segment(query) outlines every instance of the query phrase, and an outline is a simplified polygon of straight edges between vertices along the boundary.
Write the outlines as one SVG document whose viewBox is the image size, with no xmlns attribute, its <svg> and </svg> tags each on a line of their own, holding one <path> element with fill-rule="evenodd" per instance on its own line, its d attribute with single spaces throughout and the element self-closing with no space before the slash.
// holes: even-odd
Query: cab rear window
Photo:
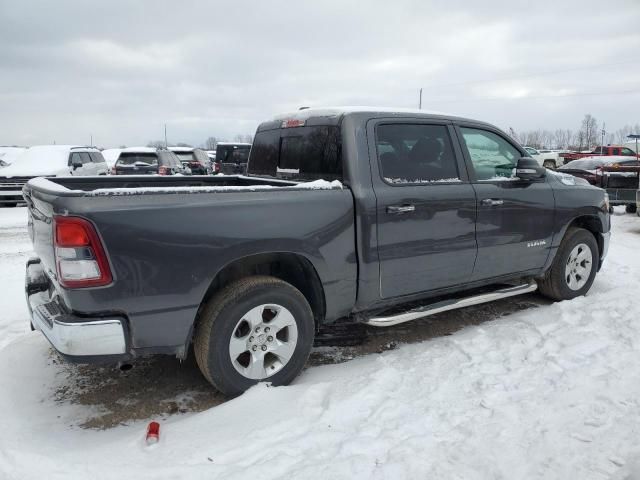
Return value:
<svg viewBox="0 0 640 480">
<path fill-rule="evenodd" d="M 258 132 L 255 137 L 249 160 L 248 174 L 303 181 L 310 181 L 319 179 L 332 180 L 342 180 L 342 167 L 339 126 L 311 126 L 309 127 L 285 128 Z"/>
</svg>

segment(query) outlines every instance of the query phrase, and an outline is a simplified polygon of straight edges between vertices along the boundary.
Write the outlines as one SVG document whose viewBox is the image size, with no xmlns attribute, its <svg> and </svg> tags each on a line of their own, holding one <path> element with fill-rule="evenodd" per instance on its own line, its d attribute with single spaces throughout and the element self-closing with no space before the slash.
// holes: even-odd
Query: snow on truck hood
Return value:
<svg viewBox="0 0 640 480">
<path fill-rule="evenodd" d="M 54 146 L 35 146 L 28 149 L 20 156 L 18 161 L 4 168 L 0 171 L 0 175 L 4 177 L 19 177 L 52 176 L 64 174 L 68 172 L 68 161 L 70 149 L 76 146 L 64 145 L 56 145 Z"/>
</svg>

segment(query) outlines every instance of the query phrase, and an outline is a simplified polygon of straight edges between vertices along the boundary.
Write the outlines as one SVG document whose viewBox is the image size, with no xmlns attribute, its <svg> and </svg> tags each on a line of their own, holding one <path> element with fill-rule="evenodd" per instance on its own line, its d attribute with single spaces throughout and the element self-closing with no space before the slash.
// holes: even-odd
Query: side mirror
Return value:
<svg viewBox="0 0 640 480">
<path fill-rule="evenodd" d="M 516 168 L 516 177 L 522 180 L 527 181 L 534 181 L 542 179 L 546 176 L 546 169 L 540 165 L 537 161 L 531 158 L 523 157 L 518 160 Z"/>
<path fill-rule="evenodd" d="M 81 168 L 83 166 L 82 162 L 74 161 L 72 164 L 73 169 Z"/>
</svg>

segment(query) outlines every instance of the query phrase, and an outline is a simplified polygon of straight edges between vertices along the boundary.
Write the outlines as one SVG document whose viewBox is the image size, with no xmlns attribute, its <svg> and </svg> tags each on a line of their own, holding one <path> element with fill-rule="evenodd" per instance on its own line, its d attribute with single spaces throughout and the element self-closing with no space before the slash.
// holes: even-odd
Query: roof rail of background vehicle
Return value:
<svg viewBox="0 0 640 480">
<path fill-rule="evenodd" d="M 364 113 L 377 116 L 418 117 L 445 120 L 459 120 L 486 124 L 483 122 L 442 112 L 416 109 L 364 106 L 341 106 L 337 107 L 324 107 L 304 108 L 300 110 L 276 115 L 272 119 L 262 123 L 257 130 L 266 130 L 280 127 L 283 121 L 288 120 L 299 120 L 304 121 L 308 125 L 337 125 L 344 116 L 354 114 L 360 114 Z"/>
<path fill-rule="evenodd" d="M 175 152 L 191 152 L 197 149 L 199 149 L 198 147 L 194 147 L 176 146 L 172 146 L 168 147 L 168 150 Z"/>
<path fill-rule="evenodd" d="M 101 150 L 97 147 L 93 146 L 72 146 L 71 145 L 70 150 L 86 150 L 99 151 Z"/>
<path fill-rule="evenodd" d="M 99 151 L 97 147 L 78 145 L 67 145 L 52 144 L 48 145 L 35 145 L 27 149 L 34 152 L 41 151 L 69 151 L 79 149 L 83 149 Z"/>
<path fill-rule="evenodd" d="M 127 147 L 122 149 L 121 152 L 124 153 L 128 152 L 131 153 L 155 153 L 159 150 L 164 150 L 164 148 L 149 147 L 145 147 L 141 146 L 139 147 Z"/>
<path fill-rule="evenodd" d="M 251 146 L 252 144 L 253 143 L 241 142 L 217 142 L 216 145 L 230 145 L 247 146 Z"/>
</svg>

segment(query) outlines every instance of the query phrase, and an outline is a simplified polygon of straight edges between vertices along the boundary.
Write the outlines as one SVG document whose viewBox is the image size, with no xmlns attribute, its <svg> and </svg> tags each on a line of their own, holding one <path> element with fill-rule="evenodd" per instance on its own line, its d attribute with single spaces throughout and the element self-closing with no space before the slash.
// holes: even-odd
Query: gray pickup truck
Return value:
<svg viewBox="0 0 640 480">
<path fill-rule="evenodd" d="M 444 311 L 534 291 L 559 301 L 587 293 L 607 253 L 610 225 L 606 192 L 574 177 L 546 171 L 507 135 L 489 124 L 461 118 L 417 112 L 376 109 L 306 109 L 260 124 L 250 154 L 247 176 L 187 177 L 114 177 L 33 179 L 22 190 L 29 209 L 29 230 L 37 256 L 27 262 L 26 290 L 32 323 L 62 355 L 75 362 L 125 362 L 149 354 L 169 354 L 184 358 L 192 346 L 203 375 L 224 394 L 237 395 L 261 380 L 283 385 L 293 380 L 306 363 L 316 332 L 349 322 L 380 326 L 392 325 Z"/>
</svg>

